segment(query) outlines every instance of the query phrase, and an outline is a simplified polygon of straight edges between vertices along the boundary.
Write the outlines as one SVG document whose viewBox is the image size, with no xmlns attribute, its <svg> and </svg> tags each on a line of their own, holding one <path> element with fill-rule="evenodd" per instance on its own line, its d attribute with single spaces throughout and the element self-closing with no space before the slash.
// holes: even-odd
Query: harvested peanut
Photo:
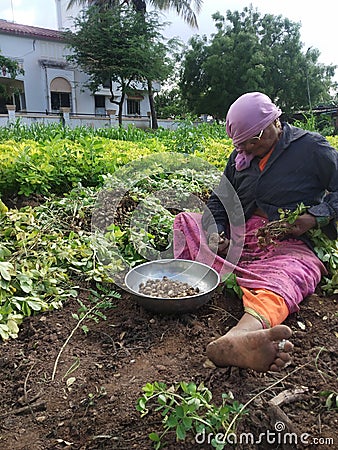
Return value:
<svg viewBox="0 0 338 450">
<path fill-rule="evenodd" d="M 139 288 L 139 293 L 152 297 L 165 298 L 180 298 L 189 296 L 193 296 L 197 295 L 201 293 L 198 287 L 194 287 L 185 282 L 177 281 L 169 279 L 166 275 L 161 279 L 149 279 L 144 283 L 140 283 Z"/>
</svg>

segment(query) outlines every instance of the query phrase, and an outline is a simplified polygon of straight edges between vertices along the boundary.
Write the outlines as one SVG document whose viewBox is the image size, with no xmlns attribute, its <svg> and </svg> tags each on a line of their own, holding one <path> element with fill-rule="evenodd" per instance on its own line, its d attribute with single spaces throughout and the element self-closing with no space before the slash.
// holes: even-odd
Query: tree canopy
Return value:
<svg viewBox="0 0 338 450">
<path fill-rule="evenodd" d="M 101 12 L 108 9 L 117 8 L 126 5 L 131 5 L 135 11 L 140 13 L 146 17 L 147 5 L 157 10 L 164 11 L 172 9 L 176 11 L 177 15 L 181 16 L 185 22 L 189 24 L 192 27 L 198 28 L 196 15 L 191 5 L 193 3 L 197 14 L 200 10 L 203 0 L 121 0 L 69 0 L 68 9 L 77 4 L 84 7 L 96 6 Z M 147 78 L 147 82 L 149 102 L 151 117 L 152 128 L 158 128 L 157 116 L 155 108 L 154 96 L 151 78 Z M 157 58 L 157 62 L 159 62 L 160 58 Z M 175 46 L 174 41 L 171 45 Z"/>
<path fill-rule="evenodd" d="M 65 32 L 65 39 L 72 51 L 68 59 L 78 65 L 89 77 L 88 87 L 94 92 L 106 82 L 110 82 L 111 102 L 119 105 L 119 122 L 122 123 L 122 107 L 126 93 L 136 89 L 136 82 L 146 83 L 148 79 L 161 81 L 168 76 L 169 66 L 166 56 L 167 48 L 162 40 L 162 36 L 159 31 L 162 25 L 158 22 L 156 13 L 148 13 L 146 18 L 131 7 L 122 7 L 118 6 L 110 9 L 102 9 L 94 6 L 83 12 L 81 16 L 75 19 L 75 33 L 69 30 Z M 121 96 L 118 100 L 114 95 L 113 88 L 113 81 L 118 84 Z"/>
<path fill-rule="evenodd" d="M 76 4 L 83 6 L 97 6 L 101 8 L 109 8 L 132 4 L 135 10 L 141 12 L 145 13 L 147 5 L 157 10 L 163 11 L 172 9 L 190 25 L 194 27 L 198 27 L 197 22 L 197 18 L 195 12 L 198 14 L 203 3 L 203 0 L 137 0 L 69 0 L 68 7 L 69 8 Z M 191 5 L 192 2 L 194 5 L 194 9 Z"/>
<path fill-rule="evenodd" d="M 336 66 L 326 66 L 317 62 L 320 54 L 317 49 L 309 48 L 304 54 L 300 34 L 300 24 L 283 17 L 270 14 L 262 15 L 250 5 L 241 12 L 228 10 L 225 17 L 217 13 L 213 15 L 217 32 L 208 40 L 205 36 L 194 36 L 189 42 L 189 46 L 184 54 L 179 85 L 184 99 L 192 113 L 198 114 L 207 113 L 218 119 L 224 119 L 227 111 L 232 102 L 243 93 L 257 90 L 262 91 L 276 101 L 286 114 L 291 114 L 294 109 L 311 109 L 313 105 L 329 101 L 330 97 L 330 89 L 333 85 L 332 79 Z"/>
</svg>

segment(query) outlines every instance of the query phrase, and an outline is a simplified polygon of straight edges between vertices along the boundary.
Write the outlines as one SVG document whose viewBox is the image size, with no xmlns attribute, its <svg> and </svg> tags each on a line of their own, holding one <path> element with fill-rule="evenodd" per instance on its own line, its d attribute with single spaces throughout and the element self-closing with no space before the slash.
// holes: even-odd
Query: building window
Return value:
<svg viewBox="0 0 338 450">
<path fill-rule="evenodd" d="M 106 114 L 105 103 L 105 96 L 103 95 L 96 95 L 94 96 L 95 104 L 95 114 L 98 115 L 104 115 Z"/>
<path fill-rule="evenodd" d="M 16 93 L 14 96 L 14 101 L 16 106 L 16 110 L 19 111 L 26 110 L 26 103 L 25 94 L 23 93 Z"/>
<path fill-rule="evenodd" d="M 58 77 L 53 79 L 50 86 L 51 102 L 51 107 L 52 111 L 59 111 L 61 107 L 71 108 L 71 86 L 68 80 L 62 77 Z"/>
<path fill-rule="evenodd" d="M 0 114 L 7 114 L 6 104 L 11 104 L 16 105 L 16 112 L 26 108 L 25 102 L 24 85 L 23 81 L 20 80 L 3 77 L 2 78 L 0 74 L 0 82 L 2 89 L 0 93 Z"/>
<path fill-rule="evenodd" d="M 69 93 L 57 92 L 51 92 L 51 106 L 52 110 L 60 110 L 61 107 L 69 107 L 69 109 L 71 104 L 70 101 L 70 95 Z"/>
<path fill-rule="evenodd" d="M 130 115 L 136 115 L 140 116 L 140 101 L 138 100 L 131 99 L 127 99 L 127 114 Z"/>
</svg>

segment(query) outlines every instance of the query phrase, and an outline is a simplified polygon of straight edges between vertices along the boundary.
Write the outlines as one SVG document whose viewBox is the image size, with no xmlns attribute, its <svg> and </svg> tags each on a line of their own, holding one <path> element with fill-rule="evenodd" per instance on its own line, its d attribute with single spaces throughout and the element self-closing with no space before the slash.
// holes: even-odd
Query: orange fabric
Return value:
<svg viewBox="0 0 338 450">
<path fill-rule="evenodd" d="M 270 150 L 264 157 L 260 159 L 259 163 L 259 167 L 260 171 L 263 171 L 272 153 L 274 149 L 274 145 Z"/>
<path fill-rule="evenodd" d="M 251 290 L 243 287 L 241 287 L 243 294 L 243 303 L 245 312 L 246 312 L 254 316 L 261 321 L 264 328 L 274 326 L 282 323 L 289 315 L 289 310 L 283 298 L 274 292 L 264 289 Z"/>
</svg>

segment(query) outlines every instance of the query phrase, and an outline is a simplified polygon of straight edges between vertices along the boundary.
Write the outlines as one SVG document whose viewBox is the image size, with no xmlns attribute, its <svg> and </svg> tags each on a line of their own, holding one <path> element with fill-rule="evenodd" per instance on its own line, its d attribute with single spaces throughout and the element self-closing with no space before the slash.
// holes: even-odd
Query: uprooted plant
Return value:
<svg viewBox="0 0 338 450">
<path fill-rule="evenodd" d="M 192 382 L 189 383 L 181 381 L 168 387 L 165 383 L 160 382 L 148 383 L 143 387 L 143 395 L 138 399 L 136 409 L 140 412 L 142 417 L 148 414 L 150 409 L 156 412 L 160 412 L 162 417 L 163 432 L 160 434 L 153 432 L 149 434 L 149 438 L 153 441 L 155 450 L 157 450 L 165 446 L 164 437 L 167 433 L 172 432 L 176 434 L 177 441 L 184 441 L 187 437 L 188 432 L 192 436 L 209 435 L 210 432 L 214 437 L 211 441 L 211 445 L 218 450 L 222 450 L 225 446 L 225 441 L 217 440 L 215 436 L 220 436 L 220 431 L 225 436 L 229 431 L 233 432 L 236 427 L 236 423 L 240 416 L 248 413 L 239 402 L 234 399 L 232 393 L 222 394 L 222 403 L 219 407 L 212 403 L 212 395 L 209 389 L 202 383 L 197 386 Z"/>
<path fill-rule="evenodd" d="M 306 212 L 307 208 L 302 202 L 294 211 L 289 210 L 277 209 L 280 215 L 280 219 L 272 221 L 267 223 L 262 227 L 258 228 L 256 235 L 258 239 L 258 244 L 262 247 L 266 247 L 270 245 L 275 245 L 279 241 L 285 238 L 290 235 L 290 231 L 292 226 L 300 215 Z"/>
<path fill-rule="evenodd" d="M 308 230 L 306 234 L 312 242 L 314 251 L 319 259 L 323 262 L 327 269 L 328 273 L 327 277 L 323 276 L 321 287 L 326 294 L 330 295 L 338 293 L 338 241 L 331 241 L 320 228 Z M 288 237 L 290 233 L 290 228 L 299 216 L 307 211 L 308 207 L 301 202 L 294 211 L 279 209 L 280 216 L 279 220 L 269 222 L 264 226 L 257 230 L 257 234 L 258 242 L 261 247 L 266 247 L 269 245 L 275 245 L 280 240 Z"/>
</svg>

